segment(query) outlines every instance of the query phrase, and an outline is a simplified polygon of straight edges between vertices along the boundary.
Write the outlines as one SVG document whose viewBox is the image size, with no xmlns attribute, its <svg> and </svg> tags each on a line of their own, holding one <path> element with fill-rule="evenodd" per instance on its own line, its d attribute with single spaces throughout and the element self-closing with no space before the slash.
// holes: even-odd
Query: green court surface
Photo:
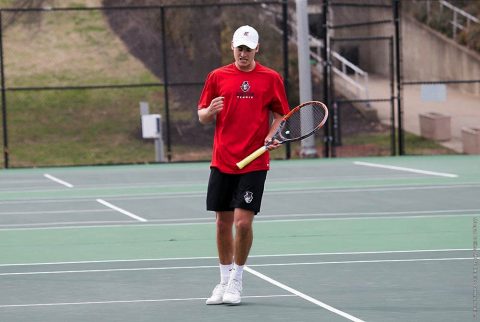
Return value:
<svg viewBox="0 0 480 322">
<path fill-rule="evenodd" d="M 474 242 L 476 238 L 474 222 L 480 215 L 480 156 L 439 156 L 434 157 L 397 157 L 346 159 L 323 159 L 273 162 L 269 173 L 261 211 L 254 223 L 254 243 L 244 276 L 243 302 L 240 306 L 206 306 L 204 302 L 219 278 L 216 254 L 214 214 L 205 211 L 205 193 L 209 172 L 209 163 L 199 163 L 0 170 L 0 321 L 72 321 L 403 321 L 472 321 L 477 304 Z"/>
</svg>

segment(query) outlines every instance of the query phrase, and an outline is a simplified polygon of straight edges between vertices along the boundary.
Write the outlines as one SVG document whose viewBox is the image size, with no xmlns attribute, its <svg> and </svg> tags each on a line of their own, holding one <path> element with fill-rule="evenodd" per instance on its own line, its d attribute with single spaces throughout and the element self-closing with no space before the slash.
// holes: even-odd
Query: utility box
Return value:
<svg viewBox="0 0 480 322">
<path fill-rule="evenodd" d="M 161 116 L 158 114 L 147 114 L 141 116 L 142 124 L 142 137 L 145 139 L 155 139 L 160 138 L 161 132 Z"/>
<path fill-rule="evenodd" d="M 430 139 L 437 141 L 447 141 L 451 139 L 451 124 L 450 126 L 451 118 L 449 115 L 440 114 L 440 113 L 431 112 L 429 113 L 420 114 L 420 130 L 421 136 Z"/>
<path fill-rule="evenodd" d="M 468 154 L 480 154 L 480 128 L 468 128 L 464 127 L 463 129 L 462 127 L 462 135 L 463 153 Z"/>
</svg>

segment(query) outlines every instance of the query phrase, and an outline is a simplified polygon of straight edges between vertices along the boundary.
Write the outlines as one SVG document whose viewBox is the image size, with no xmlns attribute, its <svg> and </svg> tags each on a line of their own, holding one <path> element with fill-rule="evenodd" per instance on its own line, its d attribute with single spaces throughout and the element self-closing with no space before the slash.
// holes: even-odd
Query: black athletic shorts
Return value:
<svg viewBox="0 0 480 322">
<path fill-rule="evenodd" d="M 232 211 L 236 208 L 250 210 L 256 213 L 260 211 L 261 204 L 267 172 L 268 171 L 256 171 L 243 174 L 226 174 L 221 172 L 216 168 L 212 167 L 210 175 L 206 202 L 208 211 Z"/>
</svg>

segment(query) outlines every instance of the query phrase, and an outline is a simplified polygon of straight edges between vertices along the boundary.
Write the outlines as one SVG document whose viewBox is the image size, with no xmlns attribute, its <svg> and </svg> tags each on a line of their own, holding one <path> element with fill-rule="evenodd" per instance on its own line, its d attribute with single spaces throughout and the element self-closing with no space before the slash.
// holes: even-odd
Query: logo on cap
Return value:
<svg viewBox="0 0 480 322">
<path fill-rule="evenodd" d="M 259 38 L 258 32 L 252 27 L 247 25 L 240 27 L 234 33 L 232 41 L 233 47 L 238 47 L 244 45 L 250 48 L 250 49 L 254 49 L 256 48 L 258 44 Z"/>
</svg>

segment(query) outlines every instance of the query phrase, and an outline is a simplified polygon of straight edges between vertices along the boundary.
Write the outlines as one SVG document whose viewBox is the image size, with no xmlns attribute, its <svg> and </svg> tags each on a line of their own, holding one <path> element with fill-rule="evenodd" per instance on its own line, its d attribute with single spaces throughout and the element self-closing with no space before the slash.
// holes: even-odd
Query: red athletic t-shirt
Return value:
<svg viewBox="0 0 480 322">
<path fill-rule="evenodd" d="M 284 115 L 289 112 L 288 102 L 281 76 L 275 71 L 256 62 L 254 70 L 247 72 L 239 70 L 234 63 L 221 67 L 208 74 L 198 105 L 198 109 L 207 108 L 215 97 L 224 96 L 224 109 L 217 114 L 211 167 L 216 167 L 223 173 L 237 174 L 269 169 L 269 156 L 268 151 L 241 170 L 236 167 L 237 163 L 263 145 L 271 125 L 270 118 L 271 111 Z"/>
</svg>

